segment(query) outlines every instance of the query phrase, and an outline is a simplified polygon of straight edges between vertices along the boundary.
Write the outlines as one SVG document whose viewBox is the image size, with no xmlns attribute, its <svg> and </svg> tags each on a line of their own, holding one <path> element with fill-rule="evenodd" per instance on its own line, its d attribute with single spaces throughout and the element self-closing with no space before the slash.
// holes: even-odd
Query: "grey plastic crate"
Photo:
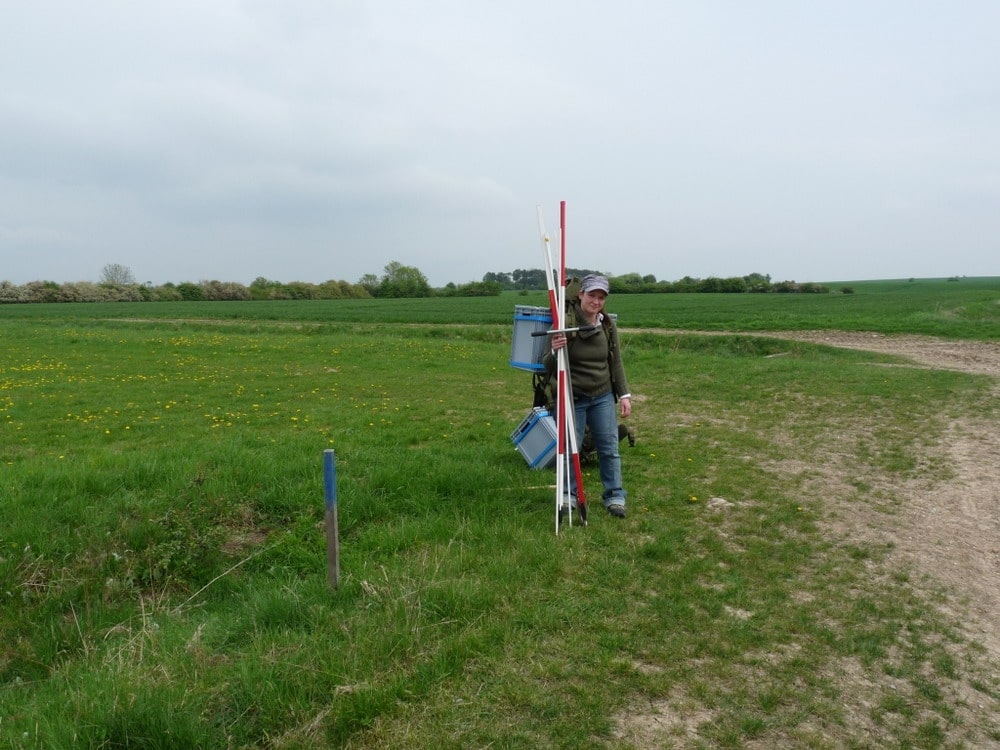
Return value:
<svg viewBox="0 0 1000 750">
<path fill-rule="evenodd" d="M 512 441 L 525 460 L 533 470 L 554 467 L 557 456 L 557 444 L 556 437 L 557 429 L 555 420 L 548 410 L 535 406 L 518 427 L 511 435 Z"/>
<path fill-rule="evenodd" d="M 544 371 L 543 359 L 548 346 L 547 336 L 532 336 L 532 333 L 550 330 L 552 323 L 550 308 L 519 305 L 515 306 L 514 323 L 510 364 L 515 368 L 535 372 Z"/>
</svg>

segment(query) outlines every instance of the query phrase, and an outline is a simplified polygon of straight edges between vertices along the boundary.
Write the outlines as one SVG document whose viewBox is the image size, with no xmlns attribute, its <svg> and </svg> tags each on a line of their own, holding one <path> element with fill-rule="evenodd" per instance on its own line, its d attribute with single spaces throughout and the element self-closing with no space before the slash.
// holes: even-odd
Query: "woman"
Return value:
<svg viewBox="0 0 1000 750">
<path fill-rule="evenodd" d="M 620 404 L 621 417 L 626 418 L 631 414 L 631 397 L 622 362 L 617 330 L 610 316 L 603 312 L 609 289 L 607 277 L 593 274 L 583 277 L 578 297 L 568 308 L 564 328 L 594 325 L 593 330 L 553 334 L 551 338 L 551 354 L 546 357 L 546 364 L 551 372 L 556 368 L 556 352 L 563 348 L 567 350 L 574 408 L 577 445 L 582 445 L 585 429 L 589 426 L 598 456 L 600 476 L 604 489 L 602 496 L 604 506 L 612 517 L 625 518 L 626 492 L 622 486 L 618 423 L 615 406 L 616 399 Z M 566 504 L 575 504 L 577 491 L 574 472 L 570 472 L 570 489 L 572 496 Z"/>
</svg>

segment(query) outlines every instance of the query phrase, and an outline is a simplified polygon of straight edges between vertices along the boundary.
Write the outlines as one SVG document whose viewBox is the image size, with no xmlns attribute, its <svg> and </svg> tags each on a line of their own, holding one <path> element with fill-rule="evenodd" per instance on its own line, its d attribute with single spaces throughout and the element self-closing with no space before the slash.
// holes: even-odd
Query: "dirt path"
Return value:
<svg viewBox="0 0 1000 750">
<path fill-rule="evenodd" d="M 948 451 L 955 474 L 953 480 L 930 487 L 916 483 L 893 488 L 901 500 L 899 512 L 890 518 L 852 518 L 852 533 L 884 543 L 891 542 L 900 561 L 966 599 L 970 616 L 976 620 L 969 623 L 970 635 L 1000 661 L 1000 422 L 985 416 L 959 420 L 949 425 L 942 448 Z M 952 370 L 993 377 L 993 395 L 1000 399 L 1000 343 L 994 342 L 943 339 L 913 335 L 892 336 L 868 332 L 822 331 L 770 331 L 740 335 L 757 335 L 874 352 L 905 357 L 916 367 Z M 711 335 L 707 332 L 663 330 L 662 333 Z"/>
<path fill-rule="evenodd" d="M 744 336 L 758 336 L 800 341 L 837 347 L 864 350 L 910 358 L 916 366 L 929 368 L 954 370 L 976 374 L 982 374 L 1000 378 L 1000 343 L 979 341 L 941 339 L 927 336 L 907 335 L 890 336 L 878 333 L 817 330 L 813 331 L 787 331 L 737 332 Z M 735 331 L 694 331 L 677 329 L 621 328 L 623 333 L 654 333 L 680 335 L 685 334 L 731 336 Z"/>
<path fill-rule="evenodd" d="M 903 501 L 898 514 L 876 523 L 869 518 L 858 532 L 892 542 L 900 560 L 931 580 L 940 582 L 962 599 L 974 621 L 968 622 L 969 635 L 1000 660 L 1000 424 L 994 419 L 986 417 L 959 420 L 949 425 L 943 447 L 949 452 L 955 478 L 931 488 L 916 484 L 896 488 Z M 1000 399 L 1000 343 L 946 340 L 919 336 L 890 336 L 868 333 L 817 331 L 769 333 L 770 336 L 901 356 L 911 360 L 914 366 L 958 371 L 994 377 L 993 393 Z"/>
<path fill-rule="evenodd" d="M 957 419 L 947 426 L 937 447 L 954 473 L 948 480 L 886 478 L 878 490 L 893 503 L 878 510 L 837 490 L 850 468 L 834 457 L 822 470 L 830 473 L 821 479 L 828 526 L 834 538 L 866 543 L 889 551 L 889 569 L 903 568 L 915 586 L 929 594 L 952 623 L 962 623 L 966 636 L 988 652 L 983 667 L 1000 664 L 1000 420 L 984 413 Z M 815 331 L 742 333 L 875 352 L 906 358 L 903 366 L 958 371 L 992 378 L 992 398 L 1000 400 L 1000 342 L 956 341 L 911 335 L 893 336 L 860 332 Z M 651 712 L 622 719 L 623 735 L 639 747 L 660 747 L 662 737 L 680 738 L 671 747 L 696 746 L 697 726 L 712 719 L 710 712 L 687 712 L 682 699 L 656 705 Z M 967 727 L 976 747 L 996 747 L 996 701 L 971 688 L 962 678 L 942 688 L 959 724 Z M 847 660 L 837 666 L 843 669 L 843 699 L 853 735 L 868 746 L 881 746 L 884 731 L 871 722 L 872 696 L 879 693 L 878 677 L 866 676 Z M 666 335 L 712 335 L 708 332 L 661 330 Z M 770 735 L 763 744 L 748 744 L 753 748 L 778 746 Z M 932 596 L 942 589 L 948 593 L 945 597 Z M 890 690 L 896 690 L 890 678 L 885 678 Z"/>
<path fill-rule="evenodd" d="M 1000 660 L 1000 423 L 986 416 L 955 421 L 948 428 L 942 448 L 948 452 L 955 475 L 950 481 L 932 486 L 916 483 L 893 488 L 901 500 L 899 512 L 887 518 L 852 518 L 851 531 L 861 537 L 893 544 L 894 553 L 903 564 L 954 592 L 969 612 L 953 614 L 968 622 L 969 635 Z M 811 331 L 803 332 L 766 332 L 759 335 L 907 357 L 913 366 L 958 371 L 994 377 L 993 394 L 1000 399 L 1000 343 L 948 340 L 912 335 L 892 336 L 861 332 Z"/>
<path fill-rule="evenodd" d="M 761 334 L 769 337 L 796 340 L 845 348 L 858 349 L 906 357 L 912 360 L 916 365 L 929 368 L 954 370 L 1000 378 L 1000 343 L 959 340 L 947 340 L 930 337 L 910 335 L 890 336 L 867 332 L 806 331 L 802 332 L 772 332 Z"/>
</svg>

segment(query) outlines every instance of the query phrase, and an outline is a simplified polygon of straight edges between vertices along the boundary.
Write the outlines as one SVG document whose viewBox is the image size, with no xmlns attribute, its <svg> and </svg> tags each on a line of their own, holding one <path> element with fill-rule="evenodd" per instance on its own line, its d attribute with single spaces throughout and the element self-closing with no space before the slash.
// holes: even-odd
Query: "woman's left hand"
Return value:
<svg viewBox="0 0 1000 750">
<path fill-rule="evenodd" d="M 625 418 L 629 417 L 631 413 L 631 399 L 627 397 L 620 398 L 620 406 L 621 416 Z"/>
</svg>

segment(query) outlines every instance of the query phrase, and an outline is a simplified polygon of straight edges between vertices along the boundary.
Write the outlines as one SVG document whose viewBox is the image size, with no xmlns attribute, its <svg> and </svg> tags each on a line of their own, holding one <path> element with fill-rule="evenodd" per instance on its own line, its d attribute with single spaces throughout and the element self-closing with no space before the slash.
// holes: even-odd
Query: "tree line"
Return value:
<svg viewBox="0 0 1000 750">
<path fill-rule="evenodd" d="M 770 275 L 754 273 L 738 277 L 718 277 L 696 278 L 687 276 L 675 281 L 663 281 L 650 274 L 629 273 L 618 275 L 592 270 L 567 268 L 567 275 L 579 278 L 592 273 L 600 273 L 608 278 L 611 294 L 671 293 L 828 293 L 830 288 L 813 282 L 800 283 L 793 281 L 772 282 Z M 511 272 L 491 272 L 484 275 L 484 282 L 498 284 L 505 290 L 531 290 L 547 288 L 545 273 L 542 269 L 518 269 Z M 851 293 L 851 289 L 845 288 L 842 292 Z"/>
<path fill-rule="evenodd" d="M 481 281 L 464 284 L 450 283 L 440 288 L 432 288 L 426 276 L 416 267 L 393 261 L 386 265 L 381 275 L 367 273 L 354 283 L 342 280 L 330 280 L 318 283 L 296 281 L 282 282 L 259 277 L 248 285 L 214 280 L 161 284 L 137 283 L 130 268 L 120 264 L 109 264 L 103 267 L 99 282 L 84 281 L 59 284 L 52 281 L 33 281 L 22 285 L 0 280 L 0 303 L 105 302 L 128 301 L 324 300 L 370 298 L 407 298 L 457 296 L 495 296 L 513 290 L 524 292 L 547 289 L 545 270 L 539 269 L 519 269 L 509 272 L 488 272 Z M 618 294 L 669 293 L 826 293 L 830 290 L 823 285 L 790 281 L 772 282 L 770 275 L 753 273 L 746 276 L 695 278 L 688 276 L 676 281 L 657 280 L 654 276 L 635 273 L 617 275 L 586 269 L 567 269 L 567 275 L 581 278 L 590 273 L 601 273 L 608 278 L 611 293 Z M 841 292 L 850 293 L 849 287 Z"/>
<path fill-rule="evenodd" d="M 463 285 L 450 284 L 442 289 L 433 289 L 424 274 L 414 267 L 394 261 L 385 266 L 383 275 L 367 274 L 354 283 L 343 280 L 330 280 L 318 283 L 300 281 L 284 282 L 258 277 L 248 285 L 237 282 L 213 280 L 158 284 L 137 282 L 130 268 L 121 264 L 108 264 L 102 269 L 100 280 L 63 283 L 51 281 L 33 281 L 22 285 L 0 280 L 0 303 L 110 302 L 127 301 L 223 301 L 246 300 L 323 300 L 383 297 L 471 296 L 496 295 L 504 290 L 498 285 L 476 282 Z"/>
</svg>

